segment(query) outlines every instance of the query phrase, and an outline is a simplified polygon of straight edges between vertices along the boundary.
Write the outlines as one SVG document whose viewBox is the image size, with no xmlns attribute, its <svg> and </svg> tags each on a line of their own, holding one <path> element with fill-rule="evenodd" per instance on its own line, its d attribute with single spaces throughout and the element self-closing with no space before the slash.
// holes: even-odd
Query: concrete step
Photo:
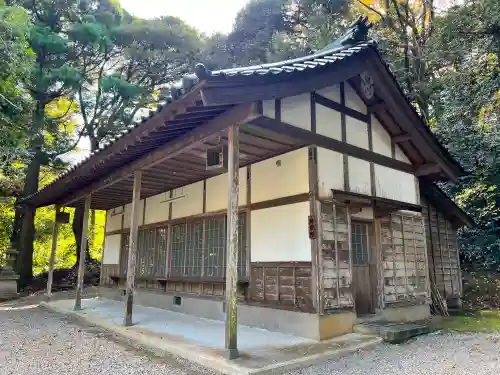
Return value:
<svg viewBox="0 0 500 375">
<path fill-rule="evenodd" d="M 367 335 L 373 335 L 382 337 L 384 341 L 391 343 L 401 343 L 413 337 L 429 333 L 433 330 L 430 326 L 416 323 L 403 323 L 380 321 L 375 322 L 367 322 L 356 324 L 353 328 L 354 332 L 355 332 Z"/>
</svg>

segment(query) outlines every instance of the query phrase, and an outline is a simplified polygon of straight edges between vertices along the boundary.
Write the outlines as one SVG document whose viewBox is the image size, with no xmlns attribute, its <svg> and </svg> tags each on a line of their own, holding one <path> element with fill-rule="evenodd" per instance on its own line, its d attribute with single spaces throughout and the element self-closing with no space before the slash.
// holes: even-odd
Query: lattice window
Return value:
<svg viewBox="0 0 500 375">
<path fill-rule="evenodd" d="M 427 272 L 425 236 L 423 228 L 422 216 L 412 215 L 394 214 L 389 217 L 381 219 L 381 237 L 384 272 L 384 299 L 386 302 L 409 301 L 427 297 Z"/>
<path fill-rule="evenodd" d="M 148 229 L 144 230 L 140 230 L 138 234 L 138 251 L 137 258 L 136 271 L 139 276 L 154 276 L 156 263 L 155 257 L 157 252 L 156 247 L 156 231 L 159 229 Z"/>
<path fill-rule="evenodd" d="M 186 224 L 177 224 L 172 226 L 171 253 L 171 267 L 170 274 L 173 276 L 182 276 L 184 271 L 184 267 L 186 255 Z"/>
<path fill-rule="evenodd" d="M 360 265 L 365 265 L 369 263 L 368 240 L 368 235 L 367 224 L 359 223 L 352 223 L 352 236 L 351 234 L 352 240 L 353 264 Z"/>
<path fill-rule="evenodd" d="M 247 276 L 247 214 L 243 213 L 239 215 L 238 224 L 238 236 L 239 240 L 238 257 L 238 274 L 239 278 Z"/>
<path fill-rule="evenodd" d="M 220 217 L 218 218 L 211 218 L 206 220 L 206 227 L 205 231 L 206 239 L 206 245 L 204 257 L 204 269 L 206 277 L 225 277 L 226 251 L 226 221 L 225 217 Z"/>
<path fill-rule="evenodd" d="M 156 239 L 155 240 L 157 258 L 156 265 L 156 276 L 161 277 L 165 277 L 167 274 L 168 250 L 168 228 L 164 227 L 162 228 L 157 228 L 155 235 Z"/>
<path fill-rule="evenodd" d="M 202 274 L 203 246 L 203 222 L 196 222 L 194 223 L 188 223 L 186 235 L 187 235 L 186 248 L 185 261 L 185 265 L 183 273 L 184 276 L 190 276 L 194 277 L 203 275 Z"/>
</svg>

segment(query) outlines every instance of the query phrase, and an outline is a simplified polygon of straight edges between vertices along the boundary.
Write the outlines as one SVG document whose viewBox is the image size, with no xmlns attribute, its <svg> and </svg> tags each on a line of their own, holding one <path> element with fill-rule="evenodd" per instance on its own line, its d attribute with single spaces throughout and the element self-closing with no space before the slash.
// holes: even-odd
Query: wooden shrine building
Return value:
<svg viewBox="0 0 500 375">
<path fill-rule="evenodd" d="M 376 314 L 384 319 L 410 321 L 429 316 L 430 277 L 449 303 L 458 303 L 462 290 L 455 229 L 473 223 L 433 182 L 455 180 L 465 172 L 439 143 L 406 98 L 373 42 L 367 39 L 369 24 L 360 19 L 345 36 L 313 55 L 287 61 L 219 71 L 209 71 L 201 64 L 172 89 L 172 97 L 154 112 L 29 198 L 26 202 L 35 206 L 82 207 L 107 211 L 100 289 L 101 296 L 125 301 L 124 324 L 132 324 L 132 303 L 168 309 L 226 322 L 227 346 L 231 357 L 237 356 L 236 317 L 238 323 L 320 340 L 349 332 L 359 315 Z"/>
</svg>

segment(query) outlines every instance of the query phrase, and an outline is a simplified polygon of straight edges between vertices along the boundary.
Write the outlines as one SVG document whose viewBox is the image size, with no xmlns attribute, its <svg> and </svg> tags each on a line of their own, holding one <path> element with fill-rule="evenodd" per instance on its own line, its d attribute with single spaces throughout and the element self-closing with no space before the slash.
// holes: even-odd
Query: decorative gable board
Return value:
<svg viewBox="0 0 500 375">
<path fill-rule="evenodd" d="M 348 107 L 364 114 L 367 114 L 367 107 L 363 101 L 354 90 L 347 82 L 344 86 L 345 94 L 346 106 Z"/>
<path fill-rule="evenodd" d="M 342 140 L 341 114 L 339 112 L 316 103 L 316 132 L 327 137 L 338 140 Z"/>
<path fill-rule="evenodd" d="M 392 148 L 391 137 L 389 134 L 375 116 L 371 115 L 372 140 L 373 150 L 376 153 L 390 157 L 392 157 Z"/>
<path fill-rule="evenodd" d="M 310 93 L 306 93 L 300 95 L 289 97 L 283 98 L 281 101 L 281 120 L 285 123 L 287 123 L 306 130 L 311 130 L 311 100 Z"/>
</svg>

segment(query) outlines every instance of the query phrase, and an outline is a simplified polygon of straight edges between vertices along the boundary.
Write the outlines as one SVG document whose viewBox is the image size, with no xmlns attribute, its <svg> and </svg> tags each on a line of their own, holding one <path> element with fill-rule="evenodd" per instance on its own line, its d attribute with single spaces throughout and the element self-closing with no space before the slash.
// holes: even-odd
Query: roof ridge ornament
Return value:
<svg viewBox="0 0 500 375">
<path fill-rule="evenodd" d="M 360 42 L 367 41 L 368 39 L 368 30 L 374 25 L 368 21 L 368 16 L 359 16 L 357 20 L 352 24 L 344 34 L 334 41 L 329 44 L 323 49 L 320 51 L 322 52 L 341 47 L 350 47 Z"/>
</svg>

